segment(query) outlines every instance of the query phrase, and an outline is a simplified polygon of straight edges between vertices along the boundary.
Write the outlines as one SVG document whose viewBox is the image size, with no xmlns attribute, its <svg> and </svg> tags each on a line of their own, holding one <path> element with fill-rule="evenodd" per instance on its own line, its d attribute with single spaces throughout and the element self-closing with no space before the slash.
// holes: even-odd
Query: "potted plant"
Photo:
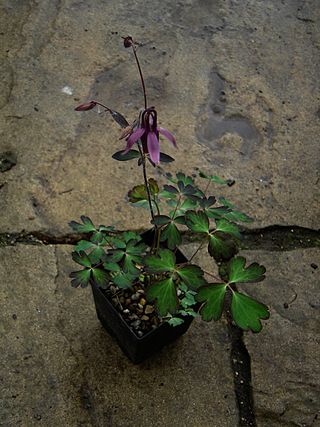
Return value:
<svg viewBox="0 0 320 427">
<path fill-rule="evenodd" d="M 159 136 L 163 136 L 176 146 L 176 140 L 168 130 L 158 126 L 156 108 L 148 106 L 144 80 L 137 54 L 137 45 L 130 35 L 124 39 L 124 47 L 132 49 L 141 79 L 145 106 L 131 124 L 119 113 L 99 102 L 92 100 L 78 106 L 75 111 L 87 111 L 99 106 L 109 113 L 122 129 L 120 138 L 125 139 L 126 146 L 111 157 L 121 162 L 136 160 L 142 171 L 143 183 L 135 186 L 128 193 L 128 203 L 149 209 L 152 228 L 147 232 L 140 234 L 134 231 L 117 231 L 114 226 L 95 225 L 87 216 L 81 216 L 81 222 L 70 221 L 72 229 L 81 234 L 72 256 L 74 261 L 80 265 L 81 269 L 70 274 L 72 287 L 85 287 L 91 284 L 98 317 L 107 331 L 114 336 L 123 350 L 132 361 L 137 363 L 187 331 L 194 317 L 199 316 L 205 321 L 218 320 L 225 312 L 239 328 L 256 332 L 261 330 L 261 320 L 269 317 L 268 307 L 237 290 L 238 284 L 264 280 L 265 268 L 257 263 L 246 266 L 246 258 L 236 255 L 240 234 L 237 223 L 252 221 L 247 215 L 239 211 L 225 198 L 207 194 L 211 182 L 221 185 L 233 185 L 232 181 L 199 172 L 198 180 L 207 182 L 205 188 L 192 176 L 179 172 L 174 175 L 166 174 L 167 183 L 162 186 L 153 178 L 147 176 L 147 165 L 156 168 L 160 162 L 173 162 L 173 158 L 159 151 Z M 206 246 L 213 261 L 219 265 L 219 278 L 195 264 L 193 260 L 198 251 Z M 183 229 L 194 237 L 199 243 L 193 255 L 187 259 L 178 248 L 182 241 Z"/>
</svg>

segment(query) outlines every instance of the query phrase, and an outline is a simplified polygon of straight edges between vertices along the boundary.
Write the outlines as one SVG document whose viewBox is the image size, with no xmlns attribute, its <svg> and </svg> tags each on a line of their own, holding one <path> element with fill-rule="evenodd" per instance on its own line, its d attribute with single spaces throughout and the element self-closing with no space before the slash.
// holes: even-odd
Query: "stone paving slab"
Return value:
<svg viewBox="0 0 320 427">
<path fill-rule="evenodd" d="M 66 246 L 53 247 L 21 246 L 0 248 L 1 305 L 1 373 L 0 390 L 1 400 L 1 425 L 6 427 L 43 425 L 55 427 L 61 425 L 73 427 L 84 426 L 112 426 L 127 427 L 168 426 L 181 427 L 186 425 L 194 427 L 212 425 L 229 427 L 237 425 L 237 413 L 234 401 L 233 380 L 229 360 L 229 343 L 224 325 L 218 324 L 203 324 L 196 320 L 185 336 L 140 365 L 133 365 L 122 353 L 97 320 L 90 290 L 76 290 L 70 287 L 68 275 L 75 267 L 70 258 L 71 248 Z"/>
<path fill-rule="evenodd" d="M 312 427 L 319 424 L 320 416 L 319 409 L 320 397 L 320 361 L 319 356 L 320 334 L 320 319 L 319 315 L 320 305 L 319 282 L 320 284 L 320 250 L 309 249 L 289 252 L 271 254 L 266 252 L 244 253 L 248 258 L 257 260 L 267 267 L 267 279 L 260 284 L 246 285 L 246 292 L 267 303 L 271 309 L 271 317 L 258 337 L 250 334 L 245 336 L 245 342 L 248 350 L 251 355 L 254 394 L 256 413 L 259 427 L 305 426 Z"/>
<path fill-rule="evenodd" d="M 236 180 L 236 186 L 222 191 L 257 220 L 254 227 L 278 223 L 317 228 L 319 197 L 317 172 L 319 168 L 319 120 L 318 77 L 320 40 L 319 19 L 320 10 L 317 0 L 284 2 L 270 0 L 266 2 L 200 1 L 156 2 L 156 7 L 147 6 L 144 0 L 134 0 L 129 3 L 68 0 L 63 2 L 45 0 L 37 3 L 15 2 L 3 0 L 1 17 L 1 79 L 0 104 L 1 152 L 12 151 L 17 157 L 17 165 L 0 174 L 1 210 L 0 232 L 47 229 L 63 232 L 67 230 L 67 222 L 83 213 L 104 224 L 115 223 L 120 228 L 148 226 L 147 214 L 135 215 L 128 211 L 124 198 L 129 187 L 141 181 L 141 175 L 132 164 L 120 164 L 111 159 L 111 154 L 124 146 L 118 140 L 118 131 L 110 117 L 89 112 L 84 115 L 72 111 L 79 102 L 95 97 L 123 113 L 132 121 L 142 102 L 137 71 L 130 53 L 122 48 L 120 36 L 130 33 L 145 44 L 140 51 L 150 101 L 159 111 L 160 123 L 175 132 L 180 150 L 176 152 L 164 142 L 164 150 L 177 158 L 176 163 L 165 170 L 181 169 L 192 174 L 195 167 Z"/>
</svg>

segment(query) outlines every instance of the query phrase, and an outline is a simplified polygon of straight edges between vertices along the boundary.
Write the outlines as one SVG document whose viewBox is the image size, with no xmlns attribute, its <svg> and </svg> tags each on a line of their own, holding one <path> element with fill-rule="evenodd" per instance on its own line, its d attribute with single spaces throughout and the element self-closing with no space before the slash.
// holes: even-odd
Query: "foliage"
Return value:
<svg viewBox="0 0 320 427">
<path fill-rule="evenodd" d="M 156 109 L 148 106 L 143 76 L 137 57 L 136 44 L 130 35 L 124 39 L 124 47 L 133 49 L 142 84 L 145 107 L 131 123 L 120 113 L 93 99 L 78 106 L 75 111 L 89 111 L 100 105 L 120 127 L 120 139 L 126 141 L 126 146 L 112 155 L 113 159 L 123 162 L 136 160 L 143 173 L 143 182 L 133 187 L 127 194 L 127 200 L 132 206 L 148 208 L 153 229 L 151 243 L 145 235 L 131 231 L 121 232 L 111 226 L 95 225 L 88 216 L 80 216 L 80 222 L 70 221 L 72 231 L 81 234 L 71 257 L 82 268 L 71 273 L 71 284 L 75 287 L 85 287 L 89 284 L 106 289 L 112 286 L 118 290 L 132 288 L 137 283 L 144 288 L 149 304 L 154 304 L 160 316 L 172 326 L 181 325 L 185 316 L 201 316 L 204 321 L 219 320 L 224 313 L 240 328 L 258 333 L 262 327 L 261 320 L 269 317 L 268 307 L 239 291 L 237 287 L 243 283 L 261 282 L 265 277 L 265 268 L 256 262 L 246 266 L 246 258 L 237 255 L 241 236 L 239 223 L 248 223 L 253 220 L 222 195 L 208 195 L 210 185 L 231 187 L 235 184 L 234 180 L 199 171 L 197 177 L 178 172 L 174 174 L 165 174 L 166 182 L 162 184 L 147 176 L 147 166 L 157 167 L 161 163 L 172 163 L 174 158 L 160 151 L 160 136 L 166 138 L 175 148 L 177 144 L 173 135 L 166 129 L 158 126 Z M 214 262 L 218 264 L 220 276 L 216 282 L 210 283 L 205 279 L 213 275 L 192 262 L 199 249 L 205 247 Z M 184 233 L 189 235 L 200 245 L 189 259 L 184 258 L 178 248 L 182 242 Z M 161 167 L 157 170 L 164 175 Z"/>
</svg>

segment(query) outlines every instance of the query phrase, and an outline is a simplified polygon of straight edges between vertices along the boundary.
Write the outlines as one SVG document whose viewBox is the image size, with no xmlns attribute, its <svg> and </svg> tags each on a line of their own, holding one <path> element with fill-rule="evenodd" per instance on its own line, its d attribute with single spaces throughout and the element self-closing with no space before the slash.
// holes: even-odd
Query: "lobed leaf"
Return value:
<svg viewBox="0 0 320 427">
<path fill-rule="evenodd" d="M 230 261 L 228 269 L 229 283 L 237 283 L 258 282 L 264 280 L 265 277 L 264 274 L 266 271 L 265 267 L 257 263 L 253 263 L 246 268 L 245 267 L 246 259 L 243 257 L 235 257 Z"/>
<path fill-rule="evenodd" d="M 216 260 L 220 261 L 221 260 L 229 260 L 233 256 L 234 256 L 237 251 L 236 245 L 231 239 L 227 239 L 218 232 L 210 235 L 209 239 L 208 250 L 209 254 Z"/>
<path fill-rule="evenodd" d="M 196 289 L 203 285 L 207 283 L 203 276 L 204 274 L 203 270 L 198 266 L 194 265 L 187 265 L 176 270 L 177 273 L 181 279 L 188 287 L 189 288 Z"/>
<path fill-rule="evenodd" d="M 84 288 L 88 286 L 90 279 L 91 274 L 91 270 L 89 269 L 84 269 L 82 270 L 70 273 L 70 277 L 72 278 L 71 282 L 71 286 L 76 288 L 77 287 L 81 286 L 79 287 Z"/>
<path fill-rule="evenodd" d="M 176 287 L 172 278 L 171 277 L 155 283 L 150 286 L 147 291 L 147 299 L 150 301 L 156 301 L 156 305 L 161 316 L 165 316 L 169 313 L 175 313 L 177 309 L 179 302 L 176 291 Z"/>
<path fill-rule="evenodd" d="M 225 296 L 226 292 L 227 284 L 209 284 L 198 291 L 196 298 L 197 302 L 206 302 L 201 308 L 200 313 L 204 321 L 216 320 L 220 319 L 223 309 Z"/>
<path fill-rule="evenodd" d="M 73 221 L 69 222 L 69 226 L 75 231 L 81 233 L 89 233 L 93 231 L 96 231 L 96 229 L 90 218 L 86 216 L 81 216 L 80 218 L 83 224 L 77 223 L 79 222 Z"/>
<path fill-rule="evenodd" d="M 209 221 L 208 217 L 204 211 L 187 211 L 186 214 L 186 224 L 188 228 L 192 231 L 197 232 L 209 233 Z"/>
<path fill-rule="evenodd" d="M 106 288 L 109 283 L 110 279 L 110 277 L 108 273 L 104 270 L 99 268 L 95 268 L 93 269 L 92 270 L 92 279 L 94 283 L 98 286 L 102 288 Z"/>
<path fill-rule="evenodd" d="M 77 263 L 85 267 L 86 267 L 90 268 L 92 264 L 88 256 L 84 251 L 80 251 L 79 253 L 76 252 L 72 252 L 72 259 Z"/>
<path fill-rule="evenodd" d="M 265 319 L 269 318 L 270 314 L 268 308 L 264 305 L 253 299 L 245 295 L 238 292 L 233 292 L 231 307 L 231 312 L 233 319 L 237 325 L 241 328 L 245 330 L 251 330 L 254 332 L 260 332 L 262 328 L 262 323 L 261 325 L 260 319 Z"/>
<path fill-rule="evenodd" d="M 181 244 L 182 240 L 180 231 L 174 223 L 175 222 L 170 222 L 169 224 L 162 229 L 161 236 L 161 241 L 167 241 L 167 245 L 169 249 L 173 250 L 174 249 L 179 245 Z"/>
<path fill-rule="evenodd" d="M 219 219 L 221 220 L 216 220 L 216 230 L 219 231 L 229 234 L 237 238 L 241 238 L 240 233 L 238 227 L 227 220 L 223 219 Z"/>
<path fill-rule="evenodd" d="M 169 272 L 174 272 L 176 259 L 174 254 L 171 250 L 167 249 L 160 249 L 157 255 L 149 255 L 145 257 L 144 262 L 147 272 L 153 274 Z"/>
</svg>

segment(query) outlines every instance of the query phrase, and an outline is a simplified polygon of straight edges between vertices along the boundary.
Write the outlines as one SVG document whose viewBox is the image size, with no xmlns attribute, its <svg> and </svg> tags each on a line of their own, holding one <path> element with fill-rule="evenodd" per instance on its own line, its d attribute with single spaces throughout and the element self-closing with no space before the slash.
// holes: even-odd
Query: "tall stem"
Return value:
<svg viewBox="0 0 320 427">
<path fill-rule="evenodd" d="M 137 144 L 138 146 L 141 158 L 143 170 L 143 174 L 145 186 L 147 193 L 148 200 L 150 212 L 152 219 L 153 221 L 154 219 L 154 214 L 152 204 L 151 195 L 147 178 L 146 169 L 146 163 L 145 156 L 141 149 L 140 144 Z"/>
<path fill-rule="evenodd" d="M 141 68 L 138 57 L 136 52 L 136 48 L 134 44 L 132 44 L 132 47 L 135 58 L 138 68 L 142 85 L 143 92 L 144 98 L 144 108 L 147 109 L 147 98 L 145 84 Z"/>
</svg>

